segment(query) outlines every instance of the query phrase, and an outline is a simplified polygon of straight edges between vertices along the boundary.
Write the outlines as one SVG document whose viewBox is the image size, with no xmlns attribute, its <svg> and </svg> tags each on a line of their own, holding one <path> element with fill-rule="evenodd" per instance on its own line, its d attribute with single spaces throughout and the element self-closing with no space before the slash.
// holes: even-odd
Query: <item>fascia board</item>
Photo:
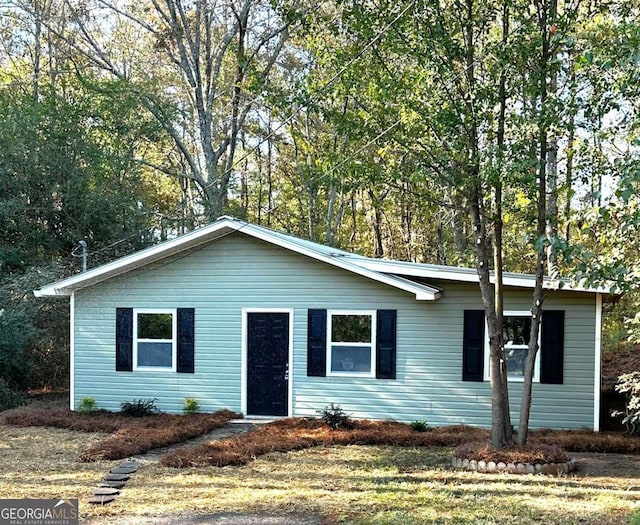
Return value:
<svg viewBox="0 0 640 525">
<path fill-rule="evenodd" d="M 289 250 L 332 265 L 348 271 L 371 279 L 415 294 L 417 300 L 437 300 L 440 296 L 440 290 L 436 288 L 416 283 L 400 277 L 390 275 L 366 268 L 347 257 L 333 257 L 298 244 L 278 236 L 271 235 L 268 231 L 257 228 L 250 224 L 242 229 L 243 232 L 262 240 Z"/>
<path fill-rule="evenodd" d="M 415 294 L 417 300 L 437 300 L 440 296 L 440 290 L 395 276 L 390 275 L 366 268 L 345 257 L 333 257 L 287 239 L 280 235 L 272 234 L 269 230 L 229 218 L 225 218 L 213 224 L 106 264 L 88 271 L 51 284 L 34 291 L 35 297 L 62 296 L 69 296 L 76 290 L 96 284 L 183 251 L 222 237 L 231 233 L 240 231 L 253 237 L 368 278 Z"/>
<path fill-rule="evenodd" d="M 238 229 L 238 225 L 226 220 L 224 222 L 216 223 L 165 242 L 105 264 L 98 267 L 56 282 L 34 291 L 35 297 L 62 296 L 70 296 L 74 291 L 109 279 L 170 256 L 185 250 L 190 249 L 214 239 L 220 238 Z"/>
<path fill-rule="evenodd" d="M 411 263 L 396 261 L 369 259 L 354 259 L 353 263 L 375 271 L 417 277 L 465 282 L 477 283 L 479 279 L 476 270 L 471 268 L 447 267 L 434 267 L 417 263 Z M 503 285 L 524 288 L 535 288 L 535 276 L 526 274 L 516 274 L 508 272 L 503 274 Z M 595 293 L 610 293 L 606 288 L 595 288 L 571 285 L 567 282 L 561 280 L 561 287 L 546 278 L 543 287 L 547 289 L 576 292 Z M 491 282 L 494 282 L 494 276 L 491 274 Z"/>
</svg>

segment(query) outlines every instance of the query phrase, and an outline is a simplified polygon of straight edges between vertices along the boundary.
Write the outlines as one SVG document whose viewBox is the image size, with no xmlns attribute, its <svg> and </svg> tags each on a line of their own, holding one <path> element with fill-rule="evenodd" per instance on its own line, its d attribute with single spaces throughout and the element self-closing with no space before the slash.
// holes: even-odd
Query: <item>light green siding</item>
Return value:
<svg viewBox="0 0 640 525">
<path fill-rule="evenodd" d="M 74 402 L 76 407 L 84 396 L 94 397 L 101 408 L 118 409 L 121 402 L 138 398 L 157 398 L 159 408 L 168 411 L 181 411 L 185 397 L 195 397 L 206 412 L 224 408 L 241 411 L 241 386 L 242 308 L 293 308 L 292 412 L 294 416 L 312 416 L 333 401 L 355 417 L 404 420 L 426 420 L 433 425 L 460 423 L 490 425 L 490 384 L 462 382 L 462 341 L 463 309 L 481 309 L 478 285 L 443 281 L 431 283 L 443 289 L 442 297 L 435 301 L 416 301 L 415 296 L 235 232 L 204 247 L 74 293 L 74 329 L 75 343 Z M 397 380 L 388 380 L 306 376 L 307 309 L 397 309 Z M 534 427 L 592 427 L 594 415 L 595 297 L 593 293 L 550 293 L 545 308 L 566 310 L 564 385 L 535 384 L 531 422 Z M 182 374 L 167 372 L 115 372 L 115 311 L 116 307 L 151 308 L 195 307 L 195 374 Z M 508 291 L 505 309 L 528 310 L 530 293 Z M 520 385 L 512 382 L 510 390 L 516 424 Z"/>
</svg>

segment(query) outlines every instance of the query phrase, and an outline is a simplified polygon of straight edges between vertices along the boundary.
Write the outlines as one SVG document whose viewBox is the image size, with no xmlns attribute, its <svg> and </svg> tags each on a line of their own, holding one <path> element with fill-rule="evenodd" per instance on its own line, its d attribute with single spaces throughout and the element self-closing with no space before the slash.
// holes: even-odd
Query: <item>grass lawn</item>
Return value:
<svg viewBox="0 0 640 525">
<path fill-rule="evenodd" d="M 454 471 L 449 468 L 452 449 L 367 446 L 342 446 L 313 448 L 296 452 L 267 454 L 244 466 L 174 468 L 164 467 L 155 461 L 144 461 L 115 502 L 103 507 L 91 506 L 85 502 L 103 475 L 120 461 L 79 462 L 78 456 L 91 445 L 105 438 L 105 434 L 94 434 L 44 427 L 17 428 L 0 425 L 0 493 L 3 498 L 79 498 L 81 518 L 98 517 L 121 517 L 152 516 L 224 512 L 315 513 L 325 516 L 327 523 L 390 524 L 436 523 L 441 524 L 594 524 L 602 525 L 626 523 L 630 514 L 639 507 L 640 479 L 633 469 L 622 470 L 617 477 L 567 477 L 494 475 Z"/>
</svg>

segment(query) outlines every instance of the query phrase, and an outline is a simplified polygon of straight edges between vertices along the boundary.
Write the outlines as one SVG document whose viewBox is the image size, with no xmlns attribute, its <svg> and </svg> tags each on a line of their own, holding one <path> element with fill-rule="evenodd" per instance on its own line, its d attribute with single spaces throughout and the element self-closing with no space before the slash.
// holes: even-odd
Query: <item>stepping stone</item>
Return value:
<svg viewBox="0 0 640 525">
<path fill-rule="evenodd" d="M 122 481 L 102 481 L 100 484 L 101 487 L 119 489 L 124 487 L 126 482 Z"/>
<path fill-rule="evenodd" d="M 115 500 L 115 496 L 113 495 L 109 495 L 107 496 L 94 496 L 88 499 L 88 503 L 93 504 L 105 505 L 106 504 L 111 502 Z"/>
<path fill-rule="evenodd" d="M 108 496 L 117 495 L 121 492 L 115 488 L 107 487 L 104 487 L 96 489 L 93 491 L 94 496 Z"/>
<path fill-rule="evenodd" d="M 136 472 L 140 466 L 138 462 L 124 462 L 117 467 L 119 468 L 126 468 L 135 469 Z"/>
<path fill-rule="evenodd" d="M 134 473 L 139 469 L 136 467 L 125 467 L 119 466 L 119 467 L 111 469 L 109 472 L 112 474 L 121 474 L 125 475 Z"/>
<path fill-rule="evenodd" d="M 106 481 L 126 481 L 130 479 L 131 478 L 127 475 L 123 474 L 117 474 L 111 473 L 106 475 L 103 479 Z"/>
</svg>

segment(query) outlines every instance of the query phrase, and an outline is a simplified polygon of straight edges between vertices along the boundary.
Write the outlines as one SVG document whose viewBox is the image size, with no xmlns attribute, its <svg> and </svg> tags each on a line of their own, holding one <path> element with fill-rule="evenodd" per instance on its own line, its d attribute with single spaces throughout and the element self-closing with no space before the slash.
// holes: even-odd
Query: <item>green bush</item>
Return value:
<svg viewBox="0 0 640 525">
<path fill-rule="evenodd" d="M 200 412 L 200 405 L 196 398 L 186 398 L 184 401 L 183 413 L 187 415 L 192 415 Z"/>
<path fill-rule="evenodd" d="M 636 511 L 630 515 L 629 520 L 629 524 L 632 525 L 640 525 L 640 510 Z"/>
<path fill-rule="evenodd" d="M 157 398 L 152 399 L 135 399 L 131 402 L 125 402 L 121 403 L 121 408 L 120 413 L 123 415 L 133 417 L 142 417 L 152 415 L 158 413 L 158 410 L 155 404 Z"/>
<path fill-rule="evenodd" d="M 78 411 L 83 412 L 92 412 L 97 410 L 97 404 L 95 398 L 87 396 L 82 399 L 78 407 Z"/>
<path fill-rule="evenodd" d="M 430 430 L 432 430 L 431 429 L 428 424 L 425 420 L 415 420 L 417 421 L 412 421 L 409 426 L 413 430 L 417 432 L 426 432 Z"/>
<path fill-rule="evenodd" d="M 640 370 L 619 376 L 615 389 L 619 392 L 625 394 L 626 398 L 625 411 L 613 411 L 611 416 L 618 417 L 622 417 L 622 423 L 626 426 L 629 433 L 634 434 L 640 433 Z"/>
<path fill-rule="evenodd" d="M 24 400 L 20 394 L 10 387 L 8 383 L 4 379 L 0 378 L 0 411 L 6 410 L 20 406 L 24 404 Z"/>
<path fill-rule="evenodd" d="M 334 430 L 341 429 L 348 429 L 353 427 L 353 424 L 348 415 L 344 412 L 340 406 L 332 403 L 323 410 L 318 412 L 321 416 L 323 420 L 328 426 Z"/>
</svg>

